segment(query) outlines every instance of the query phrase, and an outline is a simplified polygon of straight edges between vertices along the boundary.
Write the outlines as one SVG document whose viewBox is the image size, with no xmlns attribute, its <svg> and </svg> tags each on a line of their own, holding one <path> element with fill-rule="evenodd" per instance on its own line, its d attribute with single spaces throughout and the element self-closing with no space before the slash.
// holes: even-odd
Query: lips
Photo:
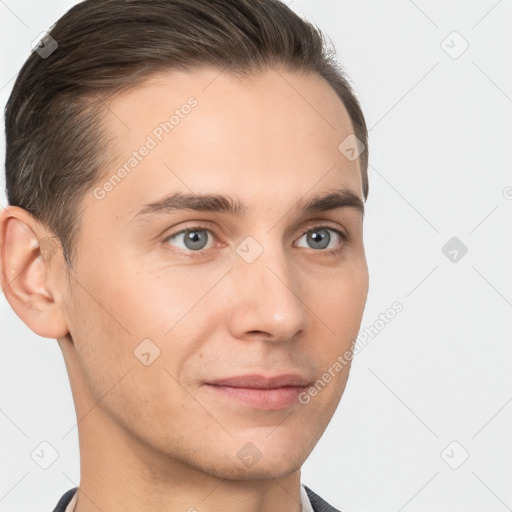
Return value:
<svg viewBox="0 0 512 512">
<path fill-rule="evenodd" d="M 299 394 L 305 390 L 311 381 L 307 378 L 297 374 L 285 374 L 276 376 L 248 375 L 230 377 L 214 380 L 206 383 L 206 388 L 217 396 L 245 406 L 261 409 L 281 409 L 297 403 Z"/>
</svg>

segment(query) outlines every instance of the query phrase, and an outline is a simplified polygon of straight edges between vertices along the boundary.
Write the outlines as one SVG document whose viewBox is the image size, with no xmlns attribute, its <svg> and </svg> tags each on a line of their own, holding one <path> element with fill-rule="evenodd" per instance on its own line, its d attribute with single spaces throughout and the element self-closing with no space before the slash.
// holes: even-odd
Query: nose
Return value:
<svg viewBox="0 0 512 512">
<path fill-rule="evenodd" d="M 281 342 L 293 339 L 306 328 L 308 318 L 307 313 L 308 309 L 303 300 L 298 274 L 286 259 L 286 255 L 282 249 L 271 250 L 267 247 L 256 260 L 249 263 L 242 258 L 237 257 L 234 269 L 230 274 L 233 302 L 228 318 L 229 328 L 233 336 L 239 339 L 253 339 L 258 338 L 276 342 Z"/>
</svg>

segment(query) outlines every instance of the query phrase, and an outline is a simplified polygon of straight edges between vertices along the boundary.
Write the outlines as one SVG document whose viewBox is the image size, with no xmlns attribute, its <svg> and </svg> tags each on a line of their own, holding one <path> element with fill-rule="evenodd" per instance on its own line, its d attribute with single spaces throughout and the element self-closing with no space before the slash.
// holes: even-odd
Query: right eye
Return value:
<svg viewBox="0 0 512 512">
<path fill-rule="evenodd" d="M 186 252 L 198 252 L 204 249 L 212 248 L 206 246 L 209 240 L 214 234 L 210 228 L 202 225 L 195 225 L 193 226 L 187 226 L 186 228 L 167 236 L 163 241 L 166 243 L 172 240 L 177 240 L 179 245 L 177 246 L 173 244 L 167 244 Z"/>
</svg>

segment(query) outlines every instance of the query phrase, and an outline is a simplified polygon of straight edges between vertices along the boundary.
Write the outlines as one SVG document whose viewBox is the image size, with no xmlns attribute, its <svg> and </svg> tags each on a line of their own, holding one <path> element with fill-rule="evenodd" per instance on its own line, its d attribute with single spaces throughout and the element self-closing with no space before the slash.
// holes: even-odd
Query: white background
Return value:
<svg viewBox="0 0 512 512">
<path fill-rule="evenodd" d="M 512 2 L 508 0 L 462 1 L 294 0 L 289 6 L 328 33 L 360 99 L 370 131 L 370 191 L 365 222 L 365 237 L 370 274 L 370 293 L 361 329 L 370 327 L 397 300 L 405 309 L 375 335 L 355 358 L 347 388 L 333 420 L 303 468 L 302 481 L 335 506 L 350 512 L 512 511 L 512 387 L 511 383 L 512 271 L 512 175 L 511 170 L 512 120 Z M 63 492 L 79 483 L 79 456 L 75 414 L 63 360 L 56 341 L 38 337 L 21 322 L 2 295 L 0 305 L 0 511 L 52 510 Z M 4 0 L 0 2 L 1 44 L 0 99 L 4 107 L 16 75 L 30 51 L 31 42 L 76 2 L 64 1 Z M 42 441 L 48 441 L 60 453 L 56 462 L 44 471 L 29 456 Z M 454 236 L 469 249 L 457 262 L 451 262 L 441 249 Z M 0 204 L 5 207 L 4 176 Z M 465 52 L 454 58 L 463 49 L 464 40 L 470 45 Z"/>
</svg>

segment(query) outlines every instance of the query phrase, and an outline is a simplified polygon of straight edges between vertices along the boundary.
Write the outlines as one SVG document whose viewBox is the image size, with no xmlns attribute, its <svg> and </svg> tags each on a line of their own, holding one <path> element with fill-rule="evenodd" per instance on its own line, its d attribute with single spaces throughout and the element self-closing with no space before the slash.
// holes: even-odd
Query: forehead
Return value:
<svg viewBox="0 0 512 512">
<path fill-rule="evenodd" d="M 329 84 L 317 74 L 302 74 L 273 69 L 257 72 L 242 78 L 236 78 L 217 69 L 207 68 L 192 72 L 170 71 L 155 75 L 141 85 L 112 97 L 103 123 L 113 140 L 114 163 L 102 178 L 101 186 L 110 180 L 106 202 L 115 206 L 118 212 L 133 213 L 136 207 L 163 194 L 179 190 L 191 193 L 225 193 L 244 198 L 248 204 L 253 197 L 268 202 L 284 201 L 283 192 L 289 192 L 294 201 L 304 193 L 336 188 L 349 189 L 361 197 L 361 179 L 358 159 L 350 161 L 337 148 L 354 129 L 343 104 Z"/>
</svg>

